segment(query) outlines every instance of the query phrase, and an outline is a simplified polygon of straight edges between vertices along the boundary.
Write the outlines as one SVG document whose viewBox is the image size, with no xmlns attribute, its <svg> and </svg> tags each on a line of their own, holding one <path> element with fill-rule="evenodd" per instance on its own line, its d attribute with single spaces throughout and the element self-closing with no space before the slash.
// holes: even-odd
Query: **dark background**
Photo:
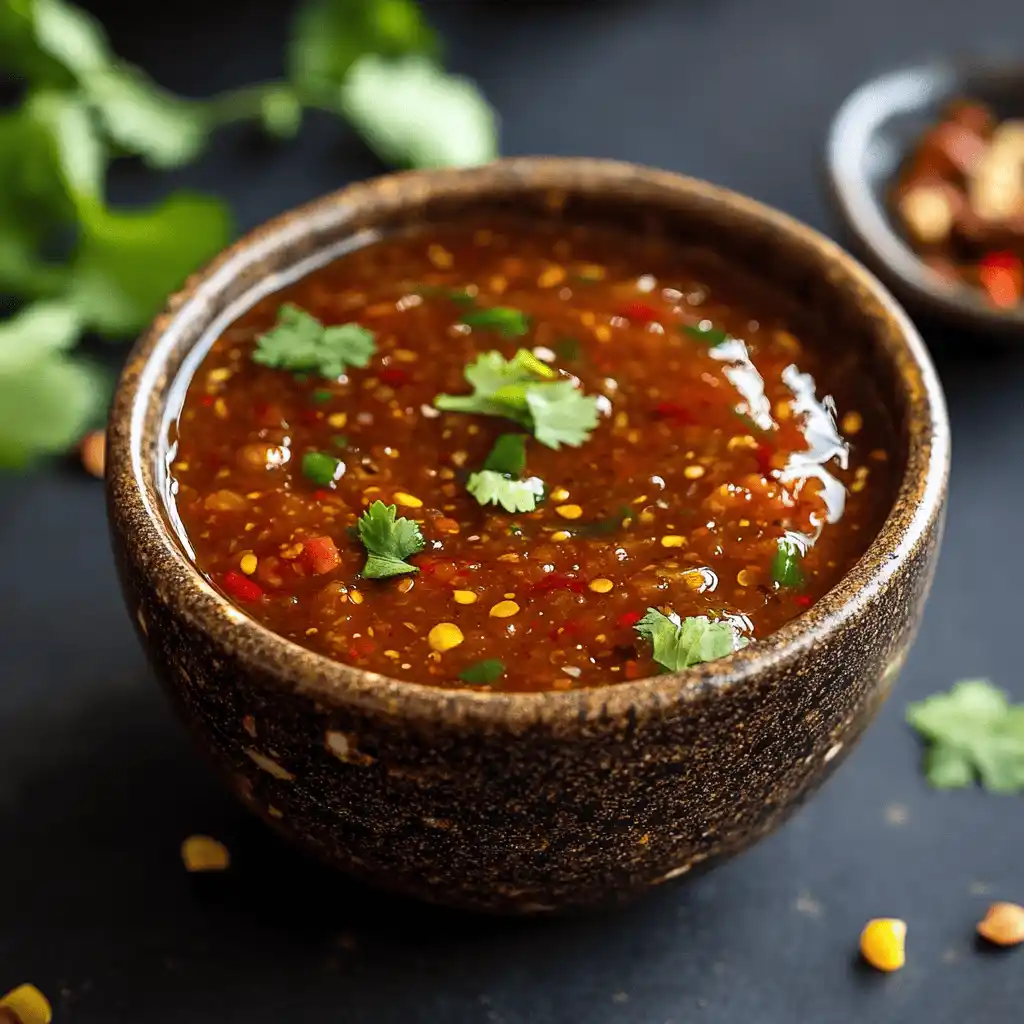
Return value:
<svg viewBox="0 0 1024 1024">
<path fill-rule="evenodd" d="M 150 677 L 121 607 L 107 546 L 101 485 L 66 467 L 0 481 L 0 992 L 31 979 L 53 999 L 59 1023 L 303 1024 L 322 1021 L 379 1024 L 718 1024 L 965 1024 L 1020 1021 L 1024 1012 L 1024 950 L 999 955 L 976 947 L 972 926 L 993 897 L 1024 902 L 1024 824 L 1020 798 L 929 791 L 921 775 L 917 742 L 902 722 L 905 705 L 962 677 L 989 676 L 1020 698 L 1021 503 L 1024 496 L 1024 360 L 929 328 L 951 405 L 956 449 L 947 537 L 931 604 L 901 683 L 873 729 L 827 789 L 779 833 L 720 870 L 618 913 L 569 921 L 495 922 L 430 911 L 354 888 L 283 849 L 221 791 L 192 752 Z M 609 156 L 659 165 L 725 183 L 834 232 L 820 188 L 820 148 L 829 118 L 846 93 L 875 70 L 935 53 L 1024 50 L 1024 7 L 1019 0 L 666 0 L 467 3 L 428 4 L 448 43 L 449 65 L 475 77 L 503 115 L 505 152 Z M 289 5 L 281 0 L 185 0 L 172 6 L 93 0 L 120 52 L 170 87 L 194 96 L 280 74 Z M 115 173 L 111 196 L 125 203 L 154 199 L 173 181 L 224 194 L 245 229 L 298 202 L 380 170 L 373 159 L 329 118 L 317 117 L 284 149 L 253 142 L 243 130 L 224 133 L 199 167 L 157 179 L 129 167 Z M 870 916 L 901 916 L 909 922 L 908 965 L 900 974 L 882 977 L 857 965 L 858 930 Z M 229 844 L 236 864 L 228 875 L 188 877 L 177 856 L 183 836 L 209 831 Z"/>
</svg>

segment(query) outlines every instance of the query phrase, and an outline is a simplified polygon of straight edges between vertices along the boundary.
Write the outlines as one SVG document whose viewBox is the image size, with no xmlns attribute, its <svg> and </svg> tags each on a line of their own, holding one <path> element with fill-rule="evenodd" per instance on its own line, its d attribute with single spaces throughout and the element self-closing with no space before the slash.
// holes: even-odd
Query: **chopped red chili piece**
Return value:
<svg viewBox="0 0 1024 1024">
<path fill-rule="evenodd" d="M 376 643 L 371 639 L 364 637 L 357 637 L 352 640 L 349 649 L 349 656 L 354 660 L 367 657 L 373 653 L 376 649 Z"/>
<path fill-rule="evenodd" d="M 670 401 L 666 401 L 658 404 L 655 409 L 656 415 L 660 418 L 672 421 L 680 425 L 691 425 L 696 423 L 696 419 L 688 409 L 678 403 Z"/>
<path fill-rule="evenodd" d="M 316 575 L 327 573 L 338 567 L 341 563 L 340 553 L 333 539 L 329 536 L 322 536 L 304 540 L 303 554 L 306 564 L 312 573 Z"/>
<path fill-rule="evenodd" d="M 657 321 L 660 317 L 659 312 L 646 302 L 635 300 L 626 303 L 618 310 L 618 315 L 637 323 L 646 323 Z"/>
<path fill-rule="evenodd" d="M 207 394 L 200 397 L 200 402 L 203 406 L 208 407 L 212 406 L 214 402 L 214 396 Z"/>
<path fill-rule="evenodd" d="M 227 594 L 236 600 L 248 602 L 258 601 L 263 595 L 263 591 L 258 584 L 237 570 L 230 570 L 224 574 L 223 583 L 223 588 Z"/>
<path fill-rule="evenodd" d="M 395 388 L 402 386 L 408 383 L 410 376 L 406 370 L 396 367 L 384 367 L 379 374 L 379 378 L 383 384 Z"/>
<path fill-rule="evenodd" d="M 767 477 L 773 472 L 772 459 L 774 453 L 772 447 L 763 441 L 758 443 L 757 447 L 754 452 L 758 470 L 761 475 Z"/>
<path fill-rule="evenodd" d="M 624 668 L 624 675 L 626 679 L 631 681 L 641 678 L 644 674 L 643 670 L 636 660 L 631 659 L 626 661 Z"/>
<path fill-rule="evenodd" d="M 996 252 L 988 254 L 979 261 L 978 274 L 980 282 L 994 304 L 1004 308 L 1012 307 L 1020 303 L 1024 276 L 1024 266 L 1015 254 L 1007 252 Z"/>
<path fill-rule="evenodd" d="M 636 625 L 643 617 L 644 613 L 637 611 L 629 611 L 619 616 L 616 625 L 621 629 L 629 629 Z"/>
<path fill-rule="evenodd" d="M 794 604 L 801 608 L 809 608 L 813 603 L 813 599 L 808 595 L 798 595 L 793 598 Z"/>
</svg>

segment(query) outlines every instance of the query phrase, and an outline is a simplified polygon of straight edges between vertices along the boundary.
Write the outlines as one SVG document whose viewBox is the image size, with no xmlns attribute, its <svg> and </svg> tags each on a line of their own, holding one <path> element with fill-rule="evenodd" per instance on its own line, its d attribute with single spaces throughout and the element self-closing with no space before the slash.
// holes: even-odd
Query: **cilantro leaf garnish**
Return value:
<svg viewBox="0 0 1024 1024">
<path fill-rule="evenodd" d="M 301 465 L 303 475 L 321 487 L 327 487 L 337 479 L 340 471 L 345 466 L 338 458 L 319 451 L 309 451 L 304 454 Z"/>
<path fill-rule="evenodd" d="M 583 356 L 583 348 L 581 343 L 577 338 L 571 337 L 565 337 L 556 341 L 552 346 L 554 351 L 560 360 L 564 362 L 576 362 Z"/>
<path fill-rule="evenodd" d="M 786 587 L 799 587 L 804 581 L 804 573 L 802 567 L 802 560 L 803 554 L 799 545 L 792 538 L 784 537 L 778 540 L 777 549 L 772 562 L 772 578 L 780 585 Z"/>
<path fill-rule="evenodd" d="M 729 335 L 725 330 L 715 327 L 706 320 L 696 325 L 685 325 L 680 327 L 680 332 L 712 346 L 720 344 L 728 339 Z M 702 326 L 707 323 L 707 327 Z"/>
<path fill-rule="evenodd" d="M 485 659 L 469 666 L 458 675 L 461 680 L 472 684 L 490 684 L 495 682 L 505 674 L 505 665 L 500 659 Z"/>
<path fill-rule="evenodd" d="M 1011 704 L 1005 694 L 986 680 L 959 681 L 948 693 L 940 693 L 908 706 L 906 719 L 928 744 L 925 760 L 925 773 L 931 785 L 937 788 L 964 788 L 978 780 L 988 791 L 1005 794 L 1024 792 L 1024 704 Z"/>
<path fill-rule="evenodd" d="M 691 616 L 681 620 L 674 612 L 667 616 L 655 608 L 650 608 L 634 628 L 642 638 L 652 643 L 654 660 L 670 671 L 679 671 L 701 663 L 720 659 L 750 642 L 727 623 L 709 620 L 706 616 Z"/>
<path fill-rule="evenodd" d="M 501 473 L 485 469 L 471 474 L 467 482 L 467 490 L 482 506 L 489 503 L 499 505 L 511 513 L 522 513 L 534 511 L 538 501 L 544 493 L 544 482 L 535 476 L 524 480 L 518 480 Z"/>
<path fill-rule="evenodd" d="M 252 354 L 253 361 L 268 367 L 287 370 L 296 373 L 316 373 L 328 379 L 341 377 L 349 366 L 366 367 L 376 349 L 375 333 L 353 322 L 327 328 L 313 315 L 290 303 L 281 305 L 276 324 L 257 339 L 257 345 Z"/>
<path fill-rule="evenodd" d="M 526 350 L 520 349 L 510 361 L 494 351 L 483 354 L 465 369 L 466 380 L 475 388 L 472 395 L 438 395 L 434 404 L 440 410 L 506 417 L 529 429 L 541 443 L 556 449 L 565 444 L 576 447 L 587 440 L 598 421 L 596 398 L 581 394 L 569 380 L 557 380 L 557 373 Z"/>
<path fill-rule="evenodd" d="M 522 311 L 512 307 L 497 306 L 493 307 L 468 310 L 461 317 L 461 323 L 474 328 L 496 330 L 505 338 L 522 337 L 528 333 L 530 326 L 530 317 Z"/>
<path fill-rule="evenodd" d="M 404 517 L 396 517 L 397 510 L 395 505 L 385 506 L 380 500 L 376 500 L 359 519 L 357 526 L 359 537 L 366 549 L 368 557 L 361 574 L 367 578 L 384 578 L 419 571 L 418 567 L 409 564 L 404 560 L 424 549 L 425 542 L 419 527 L 415 522 Z"/>
<path fill-rule="evenodd" d="M 498 437 L 484 463 L 484 469 L 503 474 L 517 476 L 522 473 L 526 465 L 525 436 L 520 434 L 503 434 Z"/>
</svg>

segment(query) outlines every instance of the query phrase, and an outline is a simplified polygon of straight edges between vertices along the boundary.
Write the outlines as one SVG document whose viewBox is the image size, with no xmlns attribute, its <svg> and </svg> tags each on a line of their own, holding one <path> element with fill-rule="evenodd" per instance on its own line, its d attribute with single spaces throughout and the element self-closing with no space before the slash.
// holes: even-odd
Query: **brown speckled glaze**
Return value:
<svg viewBox="0 0 1024 1024">
<path fill-rule="evenodd" d="M 877 282 L 834 244 L 783 215 L 712 185 L 645 168 L 594 160 L 512 159 L 474 170 L 413 172 L 357 185 L 275 220 L 244 238 L 188 283 L 134 349 L 119 384 L 110 428 L 107 475 L 111 529 L 125 598 L 156 670 L 184 720 L 244 802 L 295 843 L 356 877 L 429 901 L 498 912 L 537 912 L 624 899 L 739 851 L 770 831 L 832 771 L 886 698 L 914 636 L 932 576 L 942 527 L 948 467 L 948 426 L 940 386 L 912 324 Z M 167 524 L 163 498 L 164 413 L 167 393 L 184 357 L 226 307 L 361 229 L 467 217 L 495 206 L 618 225 L 711 247 L 785 289 L 818 319 L 828 339 L 865 350 L 896 421 L 904 476 L 897 501 L 879 536 L 849 574 L 818 604 L 771 637 L 716 663 L 683 672 L 600 688 L 533 695 L 449 691 L 383 678 L 328 660 L 272 634 L 224 601 L 195 571 Z"/>
</svg>

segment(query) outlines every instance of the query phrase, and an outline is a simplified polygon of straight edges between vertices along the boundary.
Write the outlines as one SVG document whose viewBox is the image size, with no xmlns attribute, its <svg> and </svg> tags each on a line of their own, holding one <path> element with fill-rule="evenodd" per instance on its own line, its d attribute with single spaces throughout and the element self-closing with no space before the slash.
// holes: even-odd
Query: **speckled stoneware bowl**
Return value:
<svg viewBox="0 0 1024 1024">
<path fill-rule="evenodd" d="M 939 383 L 912 325 L 879 283 L 834 244 L 780 213 L 708 184 L 630 165 L 581 159 L 513 159 L 474 170 L 415 172 L 359 184 L 288 214 L 248 235 L 187 283 L 134 349 L 120 381 L 111 422 L 107 463 L 111 528 L 125 599 L 154 666 L 182 717 L 238 796 L 275 829 L 315 855 L 359 878 L 434 902 L 499 912 L 535 912 L 621 900 L 733 854 L 770 832 L 833 770 L 885 700 L 913 639 L 933 572 L 943 521 L 949 448 L 947 419 Z M 188 354 L 245 305 L 343 248 L 362 230 L 477 216 L 499 207 L 574 221 L 604 222 L 711 248 L 791 294 L 833 344 L 861 348 L 898 426 L 894 454 L 902 473 L 898 499 L 869 551 L 823 600 L 774 635 L 721 661 L 681 673 L 573 692 L 518 694 L 447 691 L 386 678 L 331 661 L 278 637 L 232 606 L 199 576 L 175 536 L 165 503 L 167 406 Z"/>
</svg>

